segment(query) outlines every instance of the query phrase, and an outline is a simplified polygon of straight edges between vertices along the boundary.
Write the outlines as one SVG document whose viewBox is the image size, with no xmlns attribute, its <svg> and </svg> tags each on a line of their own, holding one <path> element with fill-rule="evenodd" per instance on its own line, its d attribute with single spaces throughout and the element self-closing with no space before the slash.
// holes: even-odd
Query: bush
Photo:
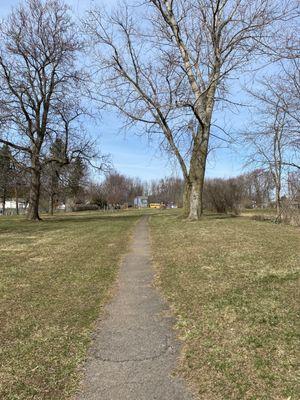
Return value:
<svg viewBox="0 0 300 400">
<path fill-rule="evenodd" d="M 211 179 L 206 181 L 204 191 L 204 200 L 205 208 L 220 213 L 229 213 L 239 214 L 241 202 L 243 194 L 243 189 L 239 182 L 238 178 L 234 178 L 230 179 Z"/>
<path fill-rule="evenodd" d="M 96 204 L 77 204 L 72 207 L 72 211 L 76 212 L 83 211 L 91 211 L 100 210 L 100 207 Z"/>
<path fill-rule="evenodd" d="M 263 215 L 255 215 L 251 216 L 252 221 L 253 220 L 260 221 L 271 221 L 272 219 L 272 217 L 271 216 Z"/>
</svg>

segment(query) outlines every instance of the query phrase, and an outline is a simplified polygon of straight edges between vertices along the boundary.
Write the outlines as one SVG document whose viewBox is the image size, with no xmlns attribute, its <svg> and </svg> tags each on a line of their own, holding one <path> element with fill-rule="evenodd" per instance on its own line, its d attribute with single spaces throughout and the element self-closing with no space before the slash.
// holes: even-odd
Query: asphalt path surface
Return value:
<svg viewBox="0 0 300 400">
<path fill-rule="evenodd" d="M 182 379 L 172 376 L 180 350 L 180 345 L 175 336 L 173 328 L 174 320 L 166 303 L 153 285 L 154 273 L 151 257 L 147 217 L 142 217 L 136 227 L 130 251 L 124 259 L 120 270 L 117 291 L 112 301 L 106 308 L 106 317 L 98 324 L 85 367 L 85 375 L 81 391 L 77 398 L 79 400 L 193 400 L 194 398 Z"/>
</svg>

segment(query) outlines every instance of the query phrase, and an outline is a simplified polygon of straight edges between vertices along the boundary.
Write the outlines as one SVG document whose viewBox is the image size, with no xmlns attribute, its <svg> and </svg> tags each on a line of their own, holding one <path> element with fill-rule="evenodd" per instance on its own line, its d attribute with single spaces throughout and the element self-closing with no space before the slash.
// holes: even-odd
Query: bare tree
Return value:
<svg viewBox="0 0 300 400">
<path fill-rule="evenodd" d="M 286 5 L 268 0 L 253 1 L 241 0 L 150 0 L 142 4 L 143 14 L 139 15 L 138 8 L 134 7 L 135 18 L 128 5 L 108 15 L 98 9 L 90 10 L 89 17 L 85 22 L 86 31 L 90 34 L 95 49 L 94 54 L 100 76 L 100 82 L 97 95 L 101 102 L 118 110 L 125 116 L 129 124 L 142 123 L 143 130 L 151 134 L 163 133 L 162 146 L 175 156 L 181 168 L 185 183 L 185 193 L 184 198 L 185 212 L 189 219 L 199 219 L 202 213 L 202 194 L 210 139 L 213 134 L 213 112 L 218 102 L 224 99 L 228 85 L 228 78 L 235 71 L 243 69 L 260 54 L 262 44 L 271 34 L 271 27 L 287 13 Z"/>
<path fill-rule="evenodd" d="M 297 162 L 294 158 L 295 154 L 291 149 L 291 137 L 289 120 L 287 111 L 281 100 L 278 96 L 274 98 L 274 94 L 273 90 L 269 91 L 270 85 L 268 81 L 262 83 L 262 87 L 260 91 L 256 93 L 252 93 L 256 101 L 259 101 L 255 115 L 255 119 L 253 122 L 253 128 L 245 134 L 245 141 L 250 147 L 250 153 L 248 156 L 248 163 L 253 164 L 270 172 L 272 177 L 275 189 L 275 195 L 277 214 L 277 218 L 280 219 L 281 211 L 281 201 L 284 169 L 288 166 L 297 166 Z M 295 155 L 299 158 L 299 153 Z M 261 91 L 264 87 L 265 91 Z"/>
<path fill-rule="evenodd" d="M 57 133 L 57 128 L 61 120 L 61 115 L 57 112 L 63 96 L 68 95 L 78 96 L 78 89 L 81 79 L 81 75 L 76 66 L 76 58 L 81 46 L 75 27 L 70 17 L 68 8 L 61 0 L 26 0 L 23 4 L 13 10 L 7 19 L 0 24 L 0 82 L 1 86 L 0 101 L 0 125 L 7 128 L 6 134 L 0 134 L 0 142 L 8 145 L 13 149 L 23 153 L 28 161 L 31 175 L 30 194 L 28 218 L 32 220 L 39 220 L 40 176 L 45 157 L 49 155 L 48 150 Z M 70 139 L 64 130 L 63 140 L 67 149 Z"/>
<path fill-rule="evenodd" d="M 271 198 L 274 187 L 272 176 L 269 170 L 261 169 L 256 169 L 252 171 L 247 173 L 243 177 L 245 192 L 245 206 L 250 208 L 255 207 L 265 207 L 269 205 L 271 201 Z"/>
<path fill-rule="evenodd" d="M 257 81 L 258 87 L 254 90 L 248 90 L 253 99 L 259 104 L 259 108 L 263 108 L 264 112 L 257 115 L 276 119 L 279 114 L 284 117 L 284 128 L 285 144 L 289 151 L 285 153 L 285 157 L 282 161 L 282 165 L 300 169 L 299 151 L 300 147 L 300 61 L 299 23 L 300 13 L 299 8 L 295 10 L 294 17 L 288 24 L 281 26 L 281 30 L 276 35 L 272 37 L 270 43 L 266 42 L 264 49 L 265 54 L 273 64 L 271 74 L 265 76 Z"/>
<path fill-rule="evenodd" d="M 149 201 L 151 202 L 168 204 L 172 203 L 177 206 L 182 207 L 182 200 L 184 188 L 184 183 L 182 179 L 175 177 L 167 177 L 162 179 L 152 181 L 150 186 L 149 195 Z"/>
<path fill-rule="evenodd" d="M 300 78 L 300 58 L 298 59 L 281 61 L 277 73 L 270 76 L 265 76 L 264 79 L 258 82 L 258 88 L 249 92 L 252 97 L 258 105 L 258 112 L 254 117 L 254 126 L 255 124 L 255 119 L 263 118 L 266 124 L 266 119 L 273 119 L 275 125 L 281 117 L 281 123 L 284 130 L 284 140 L 286 149 L 284 158 L 281 161 L 282 165 L 298 169 L 300 169 Z"/>
<path fill-rule="evenodd" d="M 293 200 L 297 200 L 300 204 L 300 171 L 295 171 L 288 174 L 288 192 L 289 198 L 291 198 Z"/>
<path fill-rule="evenodd" d="M 137 195 L 141 195 L 143 192 L 143 186 L 141 182 L 138 178 L 131 178 L 112 170 L 107 174 L 105 179 L 101 186 L 103 196 L 108 204 L 115 206 L 119 206 L 124 204 L 129 203 L 133 205 L 134 199 Z"/>
<path fill-rule="evenodd" d="M 289 176 L 300 168 L 300 81 L 299 24 L 300 11 L 295 9 L 294 18 L 290 20 L 288 25 L 282 25 L 280 31 L 271 40 L 266 42 L 263 50 L 268 59 L 274 64 L 270 74 L 257 81 L 255 89 L 248 90 L 255 104 L 252 126 L 246 135 L 246 142 L 251 145 L 251 153 L 248 161 L 260 166 L 271 173 L 275 191 L 277 214 L 277 220 L 280 220 L 283 210 L 281 195 L 284 179 L 289 184 Z"/>
</svg>

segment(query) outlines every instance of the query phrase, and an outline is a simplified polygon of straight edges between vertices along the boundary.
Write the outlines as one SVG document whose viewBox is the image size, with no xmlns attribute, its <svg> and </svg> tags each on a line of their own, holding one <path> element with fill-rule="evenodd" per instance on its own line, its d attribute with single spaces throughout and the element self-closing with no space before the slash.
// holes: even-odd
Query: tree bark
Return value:
<svg viewBox="0 0 300 400">
<path fill-rule="evenodd" d="M 55 194 L 51 193 L 49 199 L 49 213 L 52 217 L 54 214 L 54 195 Z"/>
<path fill-rule="evenodd" d="M 189 206 L 188 220 L 198 220 L 201 218 L 203 211 L 203 193 L 205 173 L 206 162 L 208 150 L 208 146 L 209 128 L 205 127 L 199 136 L 200 139 L 196 140 L 195 141 L 193 152 L 191 159 L 190 166 L 189 178 L 191 186 Z"/>
<path fill-rule="evenodd" d="M 185 182 L 183 196 L 183 203 L 184 217 L 187 218 L 188 218 L 190 211 L 190 202 L 191 188 L 191 184 L 190 182 L 186 180 Z"/>
<path fill-rule="evenodd" d="M 281 219 L 281 208 L 282 210 L 281 203 L 281 188 L 280 183 L 277 183 L 276 186 L 275 190 L 276 192 L 276 221 L 280 221 Z"/>
<path fill-rule="evenodd" d="M 39 211 L 40 189 L 40 185 L 41 169 L 39 161 L 37 156 L 37 158 L 32 160 L 31 179 L 30 191 L 29 204 L 29 208 L 27 216 L 28 221 L 29 220 L 36 221 L 40 221 L 41 219 L 39 215 Z"/>
<path fill-rule="evenodd" d="M 189 210 L 188 219 L 191 220 L 199 220 L 201 217 L 203 213 L 203 191 L 204 183 L 205 169 L 203 165 L 202 165 L 198 167 L 196 175 L 192 176 L 191 181 L 191 190 L 190 195 Z"/>
</svg>

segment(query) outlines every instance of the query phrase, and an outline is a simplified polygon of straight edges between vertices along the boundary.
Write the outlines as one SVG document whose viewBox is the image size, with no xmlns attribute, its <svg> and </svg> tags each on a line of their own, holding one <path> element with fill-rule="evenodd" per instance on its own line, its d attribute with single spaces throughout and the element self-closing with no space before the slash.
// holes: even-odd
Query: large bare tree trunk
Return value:
<svg viewBox="0 0 300 400">
<path fill-rule="evenodd" d="M 189 176 L 191 187 L 190 196 L 188 220 L 198 220 L 201 218 L 203 211 L 203 193 L 205 174 L 206 160 L 208 151 L 208 147 L 209 127 L 200 128 L 198 129 L 203 129 L 201 136 L 195 141 L 193 152 L 191 159 Z"/>
<path fill-rule="evenodd" d="M 191 185 L 190 202 L 188 218 L 190 220 L 198 220 L 201 218 L 203 211 L 203 190 L 204 184 L 205 168 L 203 165 L 199 165 L 195 174 L 193 173 L 191 177 Z"/>
<path fill-rule="evenodd" d="M 29 204 L 29 208 L 27 216 L 27 219 L 34 221 L 40 221 L 41 219 L 39 215 L 39 208 L 40 190 L 40 186 L 41 168 L 38 159 L 33 159 L 32 161 L 31 180 L 30 191 Z"/>
<path fill-rule="evenodd" d="M 185 182 L 183 196 L 183 203 L 184 217 L 188 218 L 190 211 L 190 200 L 191 188 L 191 184 L 187 179 Z"/>
<path fill-rule="evenodd" d="M 202 206 L 200 196 L 201 198 L 201 191 L 199 183 L 195 180 L 192 184 L 192 187 L 190 199 L 190 211 L 188 217 L 189 220 L 196 220 L 200 219 L 202 212 Z"/>
</svg>

